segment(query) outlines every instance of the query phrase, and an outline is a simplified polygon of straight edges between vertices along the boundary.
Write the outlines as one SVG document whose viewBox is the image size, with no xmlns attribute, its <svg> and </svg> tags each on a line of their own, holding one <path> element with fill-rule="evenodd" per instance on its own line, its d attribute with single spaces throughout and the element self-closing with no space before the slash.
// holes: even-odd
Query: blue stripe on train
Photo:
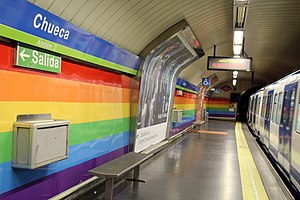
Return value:
<svg viewBox="0 0 300 200">
<path fill-rule="evenodd" d="M 276 160 L 278 157 L 278 152 L 274 146 L 270 143 L 270 150 L 273 154 L 273 157 L 275 155 Z"/>
<path fill-rule="evenodd" d="M 296 180 L 299 185 L 300 185 L 300 174 L 291 164 L 290 171 L 290 175 Z"/>
</svg>

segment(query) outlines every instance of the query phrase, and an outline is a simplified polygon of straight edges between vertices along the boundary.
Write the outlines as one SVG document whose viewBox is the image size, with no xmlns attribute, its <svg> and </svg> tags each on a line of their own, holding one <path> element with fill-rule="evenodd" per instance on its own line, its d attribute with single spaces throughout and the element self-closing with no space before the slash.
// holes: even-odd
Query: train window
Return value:
<svg viewBox="0 0 300 200">
<path fill-rule="evenodd" d="M 283 125 L 287 125 L 288 117 L 288 91 L 285 91 L 283 101 L 282 117 L 281 122 Z"/>
<path fill-rule="evenodd" d="M 258 100 L 258 104 L 257 108 L 256 113 L 259 114 L 259 110 L 261 102 L 261 97 L 259 97 Z"/>
<path fill-rule="evenodd" d="M 271 116 L 273 108 L 273 94 L 270 95 L 269 104 L 269 117 L 271 120 Z"/>
<path fill-rule="evenodd" d="M 254 108 L 253 112 L 256 114 L 257 114 L 256 109 L 257 111 L 257 95 L 255 98 Z"/>
<path fill-rule="evenodd" d="M 262 106 L 261 113 L 261 117 L 264 117 L 265 113 L 265 103 L 266 97 L 263 97 Z"/>
<path fill-rule="evenodd" d="M 266 115 L 265 115 L 267 119 L 270 119 L 271 115 L 270 117 L 271 114 L 272 106 L 272 99 L 273 95 L 268 95 L 266 107 Z"/>
<path fill-rule="evenodd" d="M 300 133 L 300 96 L 299 94 L 298 106 L 297 111 L 297 115 L 296 128 L 296 132 Z"/>
<path fill-rule="evenodd" d="M 289 113 L 288 119 L 288 123 L 287 123 L 289 127 L 292 127 L 293 116 L 295 104 L 295 90 L 294 88 L 291 92 L 290 98 Z"/>
<path fill-rule="evenodd" d="M 254 111 L 254 107 L 255 99 L 254 96 L 252 100 L 251 110 L 252 114 Z"/>
<path fill-rule="evenodd" d="M 278 96 L 278 104 L 276 114 L 276 121 L 274 121 L 278 124 L 281 117 L 282 102 L 283 101 L 282 96 L 282 92 L 280 92 Z"/>
<path fill-rule="evenodd" d="M 276 117 L 277 113 L 278 99 L 278 94 L 276 93 L 274 97 L 274 101 L 273 108 L 272 118 L 271 121 L 274 122 L 275 122 Z"/>
</svg>

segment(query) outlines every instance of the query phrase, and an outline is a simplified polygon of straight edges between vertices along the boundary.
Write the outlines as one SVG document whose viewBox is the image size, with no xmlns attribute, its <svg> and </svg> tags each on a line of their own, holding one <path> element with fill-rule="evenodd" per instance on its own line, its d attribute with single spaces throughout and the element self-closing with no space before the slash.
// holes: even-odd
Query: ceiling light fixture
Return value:
<svg viewBox="0 0 300 200">
<path fill-rule="evenodd" d="M 238 75 L 238 71 L 233 71 L 233 78 L 236 79 Z"/>
<path fill-rule="evenodd" d="M 243 37 L 244 31 L 234 31 L 234 44 L 237 44 L 242 45 L 243 43 Z"/>
<path fill-rule="evenodd" d="M 237 82 L 237 79 L 233 79 L 232 85 L 235 86 L 236 86 Z"/>
<path fill-rule="evenodd" d="M 249 1 L 247 0 L 235 0 L 234 3 L 234 18 L 233 22 L 234 24 L 233 26 L 235 30 L 244 30 L 245 26 L 246 20 L 248 9 Z"/>
<path fill-rule="evenodd" d="M 233 29 L 234 33 L 233 44 L 233 52 L 234 56 L 242 56 L 242 49 L 244 41 L 244 33 L 247 15 L 248 12 L 249 0 L 234 0 L 233 11 Z"/>
<path fill-rule="evenodd" d="M 233 51 L 234 55 L 240 55 L 241 54 L 242 46 L 243 45 L 234 45 L 233 47 Z"/>
</svg>

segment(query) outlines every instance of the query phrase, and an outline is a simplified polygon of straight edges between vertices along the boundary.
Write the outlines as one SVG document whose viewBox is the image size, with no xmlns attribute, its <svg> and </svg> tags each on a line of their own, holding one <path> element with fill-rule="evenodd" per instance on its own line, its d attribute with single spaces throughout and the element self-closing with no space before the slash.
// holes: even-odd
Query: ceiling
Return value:
<svg viewBox="0 0 300 200">
<path fill-rule="evenodd" d="M 46 10 L 106 40 L 132 52 L 138 55 L 153 39 L 178 22 L 184 19 L 187 21 L 205 51 L 206 55 L 185 69 L 179 76 L 184 79 L 196 85 L 201 84 L 201 78 L 209 76 L 216 73 L 221 82 L 231 81 L 232 74 L 228 72 L 206 71 L 207 55 L 213 55 L 213 46 L 216 45 L 216 56 L 232 56 L 233 52 L 232 48 L 233 38 L 233 0 L 227 0 L 113 0 L 28 0 Z M 254 81 L 258 83 L 266 83 L 274 81 L 278 79 L 300 65 L 300 0 L 250 0 L 250 4 L 245 31 L 245 52 L 251 57 L 253 57 L 254 77 Z M 251 73 L 245 72 L 239 74 L 239 79 L 251 79 Z"/>
</svg>

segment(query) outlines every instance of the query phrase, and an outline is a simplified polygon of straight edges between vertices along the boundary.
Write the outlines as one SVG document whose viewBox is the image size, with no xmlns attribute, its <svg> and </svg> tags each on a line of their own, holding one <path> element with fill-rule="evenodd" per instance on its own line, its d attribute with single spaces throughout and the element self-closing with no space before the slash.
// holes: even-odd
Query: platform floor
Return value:
<svg viewBox="0 0 300 200">
<path fill-rule="evenodd" d="M 132 199 L 147 200 L 158 199 L 165 200 L 199 200 L 206 199 L 210 200 L 221 199 L 235 200 L 248 199 L 278 199 L 282 200 L 286 198 L 267 165 L 261 151 L 245 125 L 242 126 L 248 144 L 260 175 L 263 184 L 262 188 L 254 188 L 260 190 L 264 189 L 267 194 L 267 198 L 254 198 L 250 196 L 247 197 L 247 193 L 253 190 L 248 185 L 242 185 L 241 178 L 243 178 L 240 172 L 239 159 L 236 142 L 235 127 L 235 122 L 211 120 L 208 124 L 202 126 L 197 130 L 183 137 L 181 141 L 170 147 L 159 154 L 141 169 L 140 177 L 147 180 L 147 183 L 127 184 L 124 190 L 115 195 L 113 199 L 120 200 Z"/>
</svg>

